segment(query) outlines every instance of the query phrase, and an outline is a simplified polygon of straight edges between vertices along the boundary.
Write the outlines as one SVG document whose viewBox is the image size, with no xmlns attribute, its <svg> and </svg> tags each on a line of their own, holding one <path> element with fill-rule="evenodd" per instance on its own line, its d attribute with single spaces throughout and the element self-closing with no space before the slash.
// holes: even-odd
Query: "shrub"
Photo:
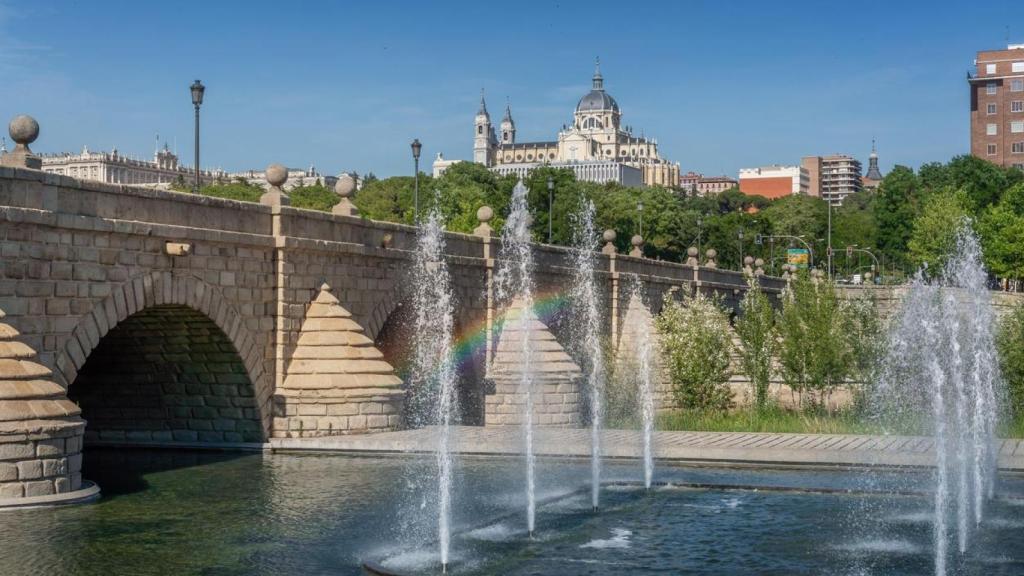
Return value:
<svg viewBox="0 0 1024 576">
<path fill-rule="evenodd" d="M 1013 311 L 1000 322 L 996 340 L 1001 372 L 1006 385 L 1007 395 L 1007 406 L 1012 415 L 1019 420 L 1024 414 L 1024 304 L 1015 306 Z"/>
<path fill-rule="evenodd" d="M 669 302 L 657 319 L 657 326 L 661 335 L 662 355 L 672 387 L 675 400 L 680 407 L 707 410 L 725 410 L 731 405 L 731 393 L 725 384 L 730 376 L 730 360 L 732 348 L 728 317 L 717 301 L 698 293 L 693 297 L 685 297 L 682 303 Z"/>
<path fill-rule="evenodd" d="M 756 408 L 761 411 L 768 405 L 768 391 L 772 370 L 772 362 L 777 346 L 774 322 L 774 311 L 768 298 L 760 287 L 756 279 L 751 278 L 748 282 L 749 286 L 741 305 L 741 314 L 735 324 L 739 342 L 740 364 L 744 372 L 750 380 Z"/>
<path fill-rule="evenodd" d="M 841 384 L 854 374 L 856 348 L 853 344 L 855 336 L 850 329 L 853 321 L 847 305 L 839 299 L 832 284 L 824 280 L 815 282 L 805 275 L 799 275 L 791 283 L 783 297 L 783 306 L 776 323 L 780 339 L 779 361 L 782 377 L 786 384 L 804 400 L 804 393 L 809 393 L 815 402 L 822 403 L 837 385 Z"/>
</svg>

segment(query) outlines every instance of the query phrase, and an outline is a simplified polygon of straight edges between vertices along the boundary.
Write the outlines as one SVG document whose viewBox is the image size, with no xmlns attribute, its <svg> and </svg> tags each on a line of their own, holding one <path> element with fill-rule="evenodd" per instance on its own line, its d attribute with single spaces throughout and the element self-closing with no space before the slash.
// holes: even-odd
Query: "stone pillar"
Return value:
<svg viewBox="0 0 1024 576">
<path fill-rule="evenodd" d="M 609 257 L 609 273 L 611 281 L 610 323 L 612 346 L 616 346 L 618 335 L 619 282 L 619 276 L 616 267 L 617 252 L 614 243 L 617 235 L 614 229 L 606 229 L 603 234 L 605 245 L 601 251 Z"/>
<path fill-rule="evenodd" d="M 30 150 L 29 145 L 37 139 L 39 134 L 39 125 L 35 119 L 26 115 L 19 115 L 12 119 L 8 126 L 10 138 L 16 143 L 15 149 L 0 156 L 0 166 L 26 168 L 38 170 L 42 170 L 42 160 Z"/>
<path fill-rule="evenodd" d="M 290 204 L 290 198 L 282 187 L 288 179 L 288 172 L 286 167 L 280 164 L 275 163 L 268 166 L 265 170 L 265 177 L 270 187 L 260 198 L 260 203 L 269 206 L 286 206 Z"/>
<path fill-rule="evenodd" d="M 68 399 L 64 389 L 51 378 L 53 372 L 36 362 L 36 351 L 17 340 L 18 332 L 10 325 L 0 322 L 0 509 L 42 499 L 50 503 L 82 498 L 81 451 L 85 422 L 80 416 L 80 409 Z M 0 320 L 5 316 L 0 310 Z"/>
<path fill-rule="evenodd" d="M 354 178 L 347 173 L 338 178 L 335 187 L 335 192 L 340 198 L 339 202 L 332 208 L 332 214 L 347 216 L 357 216 L 359 213 L 358 208 L 351 202 L 350 197 L 354 192 L 356 187 L 356 182 Z"/>
<path fill-rule="evenodd" d="M 717 263 L 716 259 L 717 255 L 717 251 L 712 248 L 708 248 L 705 253 L 706 258 L 705 262 L 704 267 L 708 268 L 713 269 L 717 268 Z"/>
<path fill-rule="evenodd" d="M 764 266 L 764 260 L 760 258 L 756 258 L 754 262 L 754 275 L 758 277 L 765 275 Z"/>
<path fill-rule="evenodd" d="M 632 257 L 637 257 L 639 258 L 643 257 L 643 248 L 644 242 L 643 238 L 639 235 L 634 235 L 631 240 L 631 243 L 633 247 L 629 254 Z"/>
<path fill-rule="evenodd" d="M 687 250 L 687 258 L 685 264 L 692 267 L 699 267 L 698 250 L 696 247 L 691 246 Z"/>
<path fill-rule="evenodd" d="M 495 264 L 492 252 L 493 230 L 488 223 L 493 217 L 493 210 L 488 206 L 482 206 L 476 211 L 479 224 L 474 230 L 474 234 L 483 239 L 483 257 L 485 269 L 486 313 L 485 338 L 485 366 L 489 368 L 493 357 L 493 342 L 494 338 L 493 329 L 494 309 L 493 276 Z"/>
</svg>

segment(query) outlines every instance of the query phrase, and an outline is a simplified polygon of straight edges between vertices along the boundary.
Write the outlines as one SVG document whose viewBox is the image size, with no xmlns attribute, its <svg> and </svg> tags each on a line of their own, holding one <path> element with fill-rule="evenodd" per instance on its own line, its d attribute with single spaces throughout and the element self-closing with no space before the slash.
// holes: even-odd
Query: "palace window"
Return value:
<svg viewBox="0 0 1024 576">
<path fill-rule="evenodd" d="M 1019 100 L 1011 102 L 1010 111 L 1015 113 L 1018 112 L 1024 112 L 1024 101 Z"/>
<path fill-rule="evenodd" d="M 483 126 L 477 126 L 478 134 L 482 134 L 483 132 Z"/>
<path fill-rule="evenodd" d="M 987 114 L 990 115 L 995 115 L 997 112 L 997 105 L 993 103 L 989 103 L 988 105 L 987 103 Z"/>
<path fill-rule="evenodd" d="M 526 158 L 528 161 L 532 161 L 533 160 L 533 156 L 532 154 L 528 154 L 526 157 Z"/>
<path fill-rule="evenodd" d="M 997 83 L 995 82 L 988 82 L 986 86 L 986 93 L 989 95 L 993 95 L 997 94 Z"/>
<path fill-rule="evenodd" d="M 998 125 L 994 123 L 989 123 L 986 127 L 986 135 L 990 136 L 994 136 L 998 134 Z"/>
</svg>

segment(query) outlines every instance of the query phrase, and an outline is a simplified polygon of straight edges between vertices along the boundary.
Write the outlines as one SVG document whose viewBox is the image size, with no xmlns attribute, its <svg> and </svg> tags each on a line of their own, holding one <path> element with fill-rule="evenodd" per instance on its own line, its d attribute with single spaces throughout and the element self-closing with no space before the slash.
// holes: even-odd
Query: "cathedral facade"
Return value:
<svg viewBox="0 0 1024 576">
<path fill-rule="evenodd" d="M 622 115 L 617 101 L 605 91 L 602 76 L 598 65 L 592 79 L 592 89 L 580 99 L 575 109 L 571 125 L 564 125 L 556 140 L 536 142 L 517 142 L 516 129 L 509 105 L 496 132 L 482 95 L 475 119 L 474 162 L 482 164 L 499 173 L 515 173 L 523 176 L 532 168 L 541 165 L 572 168 L 580 180 L 603 182 L 612 181 L 627 185 L 653 185 L 677 188 L 680 182 L 679 164 L 670 162 L 660 155 L 656 140 L 634 135 L 631 127 L 621 125 Z"/>
</svg>

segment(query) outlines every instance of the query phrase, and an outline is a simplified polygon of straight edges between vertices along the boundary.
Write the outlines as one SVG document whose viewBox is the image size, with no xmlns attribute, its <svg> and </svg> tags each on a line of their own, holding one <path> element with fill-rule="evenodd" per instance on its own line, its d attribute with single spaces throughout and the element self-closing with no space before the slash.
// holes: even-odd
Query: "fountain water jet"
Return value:
<svg viewBox="0 0 1024 576">
<path fill-rule="evenodd" d="M 592 201 L 585 201 L 575 219 L 573 263 L 574 276 L 572 290 L 576 336 L 581 344 L 582 367 L 585 371 L 588 383 L 591 433 L 591 501 L 594 511 L 599 508 L 601 468 L 601 437 L 603 394 L 606 372 L 601 340 L 602 317 L 598 300 L 595 271 L 599 239 L 594 227 L 595 208 Z"/>
<path fill-rule="evenodd" d="M 652 325 L 641 326 L 636 335 L 637 339 L 635 352 L 636 357 L 642 432 L 643 450 L 644 482 L 645 488 L 650 489 L 652 481 L 654 468 L 653 455 L 653 435 L 655 412 L 652 365 L 653 356 L 650 330 L 654 328 Z M 644 317 L 649 317 L 649 310 L 644 303 L 644 290 L 642 282 L 634 276 L 632 285 L 631 306 L 635 298 L 637 306 L 642 306 L 647 313 Z"/>
<path fill-rule="evenodd" d="M 519 390 L 524 399 L 522 426 L 524 438 L 524 452 L 526 465 L 527 526 L 530 537 L 534 534 L 536 509 L 534 434 L 534 396 L 533 353 L 530 331 L 534 305 L 533 296 L 533 261 L 530 231 L 531 217 L 528 210 L 527 199 L 528 190 L 520 180 L 514 188 L 510 206 L 510 213 L 505 223 L 501 237 L 501 254 L 503 261 L 494 281 L 497 300 L 507 307 L 504 322 L 518 322 L 522 348 Z"/>
<path fill-rule="evenodd" d="M 452 425 L 457 413 L 455 361 L 452 356 L 454 311 L 449 270 L 444 259 L 444 231 L 437 209 L 430 212 L 419 231 L 413 271 L 414 299 L 413 368 L 411 382 L 428 398 L 429 420 L 438 426 L 438 442 L 435 455 L 437 468 L 438 538 L 442 571 L 447 572 L 451 537 L 452 479 L 453 474 Z"/>
<path fill-rule="evenodd" d="M 888 354 L 881 378 L 872 400 L 876 410 L 881 416 L 895 419 L 897 423 L 929 422 L 933 431 L 936 469 L 933 508 L 934 568 L 937 576 L 946 575 L 951 531 L 955 531 L 957 549 L 961 555 L 968 550 L 973 530 L 982 522 L 986 496 L 992 496 L 995 478 L 993 445 L 997 411 L 996 384 L 1000 380 L 994 342 L 995 320 L 986 285 L 987 275 L 982 265 L 980 244 L 966 224 L 957 234 L 956 249 L 935 279 L 926 280 L 921 273 L 912 283 L 891 328 Z M 928 409 L 923 409 L 922 399 L 931 400 Z"/>
</svg>

